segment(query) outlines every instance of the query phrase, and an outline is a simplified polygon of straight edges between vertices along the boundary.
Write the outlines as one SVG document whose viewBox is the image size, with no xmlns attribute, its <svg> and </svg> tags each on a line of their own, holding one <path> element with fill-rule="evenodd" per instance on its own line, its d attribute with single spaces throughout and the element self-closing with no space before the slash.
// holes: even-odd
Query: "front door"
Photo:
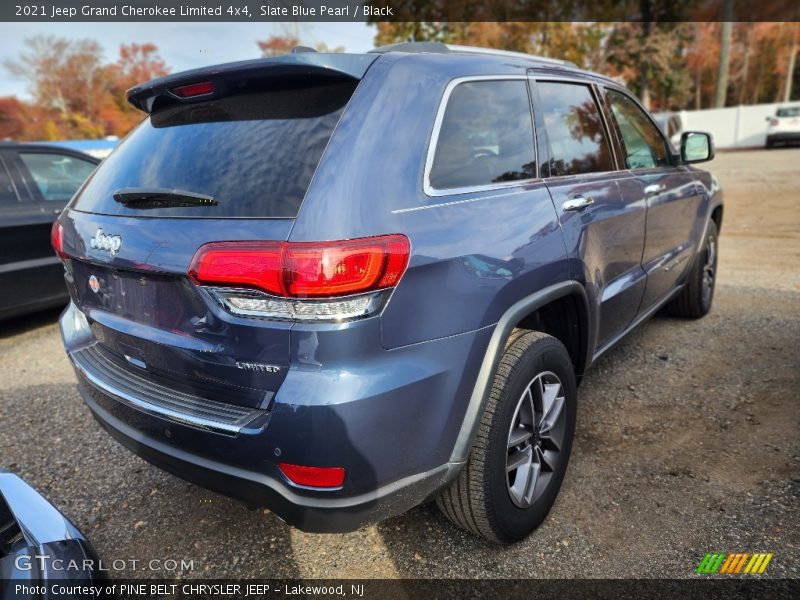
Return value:
<svg viewBox="0 0 800 600">
<path fill-rule="evenodd" d="M 693 245 L 697 235 L 694 229 L 702 220 L 697 218 L 702 197 L 691 173 L 687 168 L 676 164 L 666 140 L 652 120 L 629 95 L 619 90 L 606 89 L 606 100 L 611 110 L 613 123 L 620 138 L 625 165 L 638 183 L 637 189 L 631 190 L 631 199 L 645 199 L 647 206 L 646 239 L 641 264 L 647 275 L 647 282 L 640 311 L 646 311 L 669 294 L 689 267 L 694 250 Z"/>
</svg>

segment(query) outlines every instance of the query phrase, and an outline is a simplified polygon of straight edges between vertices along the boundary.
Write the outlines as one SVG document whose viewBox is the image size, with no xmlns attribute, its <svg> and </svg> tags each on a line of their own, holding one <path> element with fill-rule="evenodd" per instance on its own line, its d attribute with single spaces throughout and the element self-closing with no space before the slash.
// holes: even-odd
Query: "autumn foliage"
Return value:
<svg viewBox="0 0 800 600">
<path fill-rule="evenodd" d="M 425 40 L 512 50 L 569 60 L 586 69 L 602 72 L 627 84 L 653 110 L 695 109 L 712 107 L 722 99 L 728 105 L 786 101 L 800 97 L 800 71 L 797 59 L 800 43 L 800 23 L 736 22 L 729 29 L 728 53 L 721 51 L 722 24 L 717 22 L 681 22 L 675 19 L 658 22 L 453 22 L 433 21 L 372 23 L 376 28 L 375 45 L 414 40 Z M 117 59 L 107 63 L 99 44 L 92 40 L 73 41 L 49 36 L 38 36 L 27 39 L 17 59 L 4 64 L 9 73 L 28 80 L 31 98 L 28 102 L 12 97 L 0 98 L 0 139 L 45 140 L 123 136 L 144 116 L 126 102 L 126 90 L 136 84 L 170 72 L 153 43 L 121 45 Z M 299 28 L 255 42 L 263 57 L 285 54 L 301 44 Z M 727 73 L 727 84 L 720 97 L 716 89 L 722 62 Z M 317 42 L 316 49 L 323 52 L 342 52 L 344 47 L 329 48 Z"/>
<path fill-rule="evenodd" d="M 111 135 L 123 136 L 142 119 L 142 113 L 129 105 L 126 99 L 126 90 L 138 83 L 168 74 L 169 70 L 152 43 L 121 45 L 116 62 L 104 62 L 102 49 L 97 42 L 90 40 L 71 41 L 66 39 L 47 36 L 37 36 L 26 40 L 25 47 L 16 60 L 7 62 L 4 66 L 13 74 L 28 80 L 31 100 L 24 102 L 16 98 L 0 98 L 0 139 L 40 140 L 99 138 Z"/>
<path fill-rule="evenodd" d="M 592 22 L 580 23 L 558 22 L 424 22 L 376 22 L 376 45 L 408 41 L 434 41 L 518 51 L 572 61 L 582 68 L 600 72 L 623 81 L 654 110 L 709 108 L 713 106 L 720 59 L 721 22 Z M 788 101 L 800 97 L 800 69 L 796 68 L 800 23 L 737 22 L 732 24 L 732 43 L 729 58 L 729 78 L 725 96 L 725 105 Z"/>
</svg>

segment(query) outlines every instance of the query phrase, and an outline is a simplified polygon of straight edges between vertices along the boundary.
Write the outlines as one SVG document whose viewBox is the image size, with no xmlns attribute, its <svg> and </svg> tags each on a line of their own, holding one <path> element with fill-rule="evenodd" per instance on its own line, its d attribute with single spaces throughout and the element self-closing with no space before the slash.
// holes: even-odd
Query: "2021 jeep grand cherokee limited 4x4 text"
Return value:
<svg viewBox="0 0 800 600">
<path fill-rule="evenodd" d="M 72 301 L 61 320 L 64 343 L 77 372 L 81 394 L 103 428 L 138 455 L 186 479 L 270 509 L 289 523 L 309 531 L 349 530 L 435 499 L 451 521 L 495 541 L 510 542 L 525 536 L 546 517 L 564 477 L 575 427 L 577 382 L 592 361 L 665 303 L 677 314 L 700 318 L 712 304 L 721 194 L 712 176 L 688 165 L 714 155 L 708 135 L 688 132 L 677 154 L 638 102 L 619 84 L 560 61 L 412 43 L 361 55 L 302 53 L 187 72 L 144 84 L 129 91 L 129 100 L 149 115 L 93 174 L 53 227 L 53 243 L 64 263 Z"/>
</svg>

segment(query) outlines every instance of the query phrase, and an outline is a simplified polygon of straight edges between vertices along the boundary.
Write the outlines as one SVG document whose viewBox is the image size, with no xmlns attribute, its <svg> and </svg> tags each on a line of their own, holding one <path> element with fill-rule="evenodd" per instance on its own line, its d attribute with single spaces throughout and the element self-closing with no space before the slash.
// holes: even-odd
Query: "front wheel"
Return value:
<svg viewBox="0 0 800 600">
<path fill-rule="evenodd" d="M 526 537 L 543 521 L 555 501 L 567 468 L 575 428 L 577 392 L 573 367 L 567 350 L 557 339 L 540 332 L 516 330 L 509 340 L 495 376 L 491 392 L 470 457 L 454 483 L 437 500 L 438 507 L 452 522 L 493 542 L 510 543 Z"/>
<path fill-rule="evenodd" d="M 689 275 L 686 285 L 676 298 L 667 305 L 667 311 L 676 316 L 696 319 L 704 316 L 710 311 L 714 294 L 717 271 L 718 243 L 718 229 L 715 221 L 709 221 L 708 229 L 700 251 L 697 256 L 695 264 Z"/>
</svg>

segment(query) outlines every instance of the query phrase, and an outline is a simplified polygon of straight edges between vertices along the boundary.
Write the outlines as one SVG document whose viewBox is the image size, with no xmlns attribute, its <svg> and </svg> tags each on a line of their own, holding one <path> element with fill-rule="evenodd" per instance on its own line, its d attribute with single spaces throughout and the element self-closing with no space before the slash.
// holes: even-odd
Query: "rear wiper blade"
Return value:
<svg viewBox="0 0 800 600">
<path fill-rule="evenodd" d="M 129 208 L 146 209 L 181 207 L 191 207 L 214 206 L 220 204 L 213 197 L 183 190 L 160 188 L 124 188 L 116 191 L 113 195 L 115 201 Z"/>
</svg>

